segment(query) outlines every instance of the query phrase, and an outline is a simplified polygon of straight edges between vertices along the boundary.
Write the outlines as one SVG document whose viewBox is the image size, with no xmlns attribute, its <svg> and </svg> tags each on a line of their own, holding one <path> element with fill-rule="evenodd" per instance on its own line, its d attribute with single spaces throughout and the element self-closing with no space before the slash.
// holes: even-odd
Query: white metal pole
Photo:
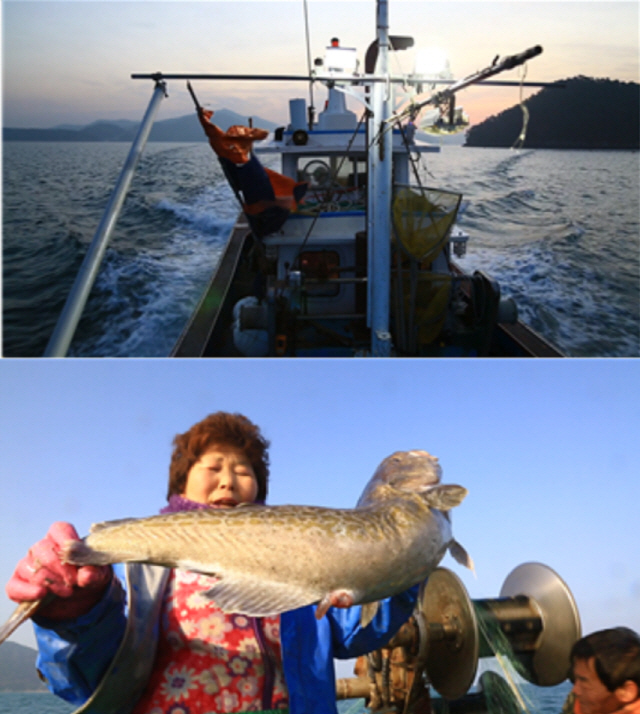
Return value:
<svg viewBox="0 0 640 714">
<path fill-rule="evenodd" d="M 105 211 L 91 243 L 44 354 L 49 357 L 64 357 L 67 353 L 96 277 L 108 243 L 118 218 L 136 168 L 152 127 L 156 111 L 166 92 L 165 82 L 157 82 L 152 97 Z"/>
<path fill-rule="evenodd" d="M 386 120 L 392 115 L 391 83 L 376 82 L 372 90 L 372 113 L 369 140 L 374 142 L 373 150 L 369 151 L 369 181 L 371 185 L 369 196 L 368 244 L 369 248 L 369 316 L 371 332 L 371 350 L 373 356 L 385 357 L 391 354 L 391 336 L 389 330 L 390 296 L 390 264 L 392 165 L 392 133 L 387 128 Z M 389 74 L 388 5 L 386 0 L 377 0 L 377 29 L 378 51 L 376 74 L 385 77 Z"/>
</svg>

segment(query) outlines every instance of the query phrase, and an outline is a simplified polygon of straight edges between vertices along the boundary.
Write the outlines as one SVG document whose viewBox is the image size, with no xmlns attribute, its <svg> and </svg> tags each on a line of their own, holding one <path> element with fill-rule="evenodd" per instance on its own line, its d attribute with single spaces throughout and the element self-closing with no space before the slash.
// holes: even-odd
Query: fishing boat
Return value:
<svg viewBox="0 0 640 714">
<path fill-rule="evenodd" d="M 428 77 L 421 74 L 395 75 L 390 71 L 389 54 L 411 47 L 413 38 L 389 35 L 387 0 L 377 0 L 376 37 L 367 50 L 362 72 L 355 48 L 342 47 L 335 37 L 307 75 L 133 74 L 132 78 L 154 81 L 152 98 L 113 194 L 45 353 L 60 357 L 67 352 L 136 165 L 169 82 L 187 81 L 199 118 L 239 203 L 239 215 L 210 281 L 170 354 L 175 357 L 336 357 L 561 356 L 561 352 L 519 319 L 514 301 L 501 295 L 500 285 L 482 270 L 467 274 L 455 260 L 465 253 L 469 236 L 457 222 L 463 197 L 455 191 L 425 186 L 419 167 L 421 155 L 439 148 L 416 137 L 416 124 L 424 108 L 435 109 L 434 134 L 465 127 L 464 115 L 455 105 L 456 93 L 473 84 L 544 85 L 540 84 L 489 80 L 541 54 L 540 46 L 494 61 L 483 70 L 458 81 Z M 306 82 L 327 92 L 322 112 L 298 97 L 290 100 L 290 122 L 265 141 L 267 133 L 251 126 L 230 128 L 226 133 L 215 126 L 215 116 L 200 107 L 193 84 L 200 81 Z M 265 168 L 259 158 L 279 154 L 279 172 Z M 348 97 L 362 108 L 360 116 L 346 106 Z M 400 88 L 408 95 L 401 110 L 396 105 Z"/>
</svg>

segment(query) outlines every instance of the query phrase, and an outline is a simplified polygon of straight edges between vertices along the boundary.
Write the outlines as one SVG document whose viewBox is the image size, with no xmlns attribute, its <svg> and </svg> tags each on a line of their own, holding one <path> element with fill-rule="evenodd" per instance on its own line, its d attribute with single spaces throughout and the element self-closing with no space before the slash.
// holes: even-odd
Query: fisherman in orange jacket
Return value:
<svg viewBox="0 0 640 714">
<path fill-rule="evenodd" d="M 640 714 L 640 636 L 629 628 L 619 627 L 595 632 L 578 640 L 573 647 L 571 653 L 571 678 L 573 682 L 573 688 L 563 707 L 562 714 Z"/>
</svg>

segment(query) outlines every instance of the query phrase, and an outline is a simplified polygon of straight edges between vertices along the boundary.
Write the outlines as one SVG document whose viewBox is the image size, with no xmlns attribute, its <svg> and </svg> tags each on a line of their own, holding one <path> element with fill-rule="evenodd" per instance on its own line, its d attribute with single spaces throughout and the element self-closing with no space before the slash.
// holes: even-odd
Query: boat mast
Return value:
<svg viewBox="0 0 640 714">
<path fill-rule="evenodd" d="M 389 322 L 390 306 L 391 202 L 392 182 L 392 133 L 387 123 L 392 111 L 392 91 L 390 82 L 374 82 L 373 87 L 368 129 L 368 196 L 367 219 L 368 251 L 368 322 L 371 332 L 371 356 L 390 357 L 391 339 Z M 378 52 L 375 74 L 384 77 L 389 77 L 388 0 L 377 0 L 377 34 Z"/>
</svg>

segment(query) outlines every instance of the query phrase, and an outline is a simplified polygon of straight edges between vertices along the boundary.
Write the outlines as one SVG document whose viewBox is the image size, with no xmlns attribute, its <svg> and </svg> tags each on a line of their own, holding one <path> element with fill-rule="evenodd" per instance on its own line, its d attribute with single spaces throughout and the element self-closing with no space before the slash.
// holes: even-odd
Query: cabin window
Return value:
<svg viewBox="0 0 640 714">
<path fill-rule="evenodd" d="M 307 279 L 325 281 L 340 277 L 340 257 L 336 251 L 321 250 L 317 251 L 305 251 L 300 254 L 299 258 L 301 271 Z M 336 283 L 325 282 L 311 283 L 306 282 L 305 288 L 307 295 L 311 297 L 334 297 L 338 295 L 340 290 L 340 285 Z"/>
<path fill-rule="evenodd" d="M 309 186 L 302 208 L 303 212 L 310 210 L 319 210 L 323 212 L 338 212 L 358 210 L 364 210 L 366 197 L 366 162 L 352 157 L 344 160 L 337 156 L 316 156 L 314 157 L 301 157 L 298 162 L 297 180 L 307 182 Z"/>
</svg>

